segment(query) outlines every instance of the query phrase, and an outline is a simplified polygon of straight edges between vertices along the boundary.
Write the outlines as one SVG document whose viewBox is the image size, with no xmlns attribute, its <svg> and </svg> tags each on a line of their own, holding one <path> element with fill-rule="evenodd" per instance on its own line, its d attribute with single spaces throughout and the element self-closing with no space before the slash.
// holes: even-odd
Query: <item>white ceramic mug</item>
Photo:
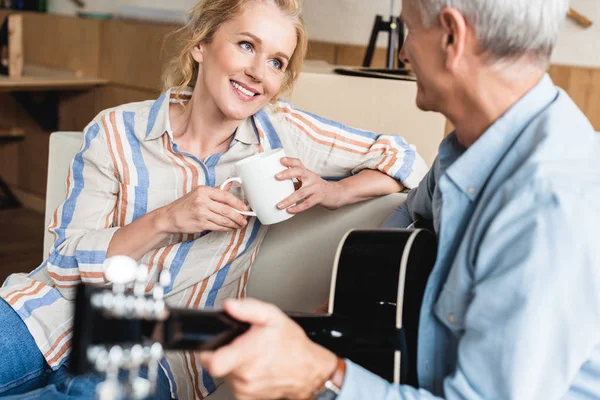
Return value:
<svg viewBox="0 0 600 400">
<path fill-rule="evenodd" d="M 275 149 L 254 155 L 237 162 L 235 166 L 237 177 L 227 179 L 219 188 L 223 189 L 229 182 L 237 182 L 241 185 L 252 211 L 246 211 L 234 210 L 241 214 L 257 217 L 263 225 L 274 224 L 291 218 L 294 214 L 290 214 L 284 209 L 278 209 L 276 205 L 295 192 L 293 180 L 276 180 L 275 175 L 287 168 L 281 164 L 281 158 L 286 156 L 283 149 Z"/>
</svg>

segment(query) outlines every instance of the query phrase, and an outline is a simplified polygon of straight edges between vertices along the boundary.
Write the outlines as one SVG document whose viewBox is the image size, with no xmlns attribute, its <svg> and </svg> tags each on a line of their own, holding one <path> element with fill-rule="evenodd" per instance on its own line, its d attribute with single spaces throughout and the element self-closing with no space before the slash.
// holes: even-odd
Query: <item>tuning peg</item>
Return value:
<svg viewBox="0 0 600 400">
<path fill-rule="evenodd" d="M 106 371 L 106 377 L 105 381 L 99 384 L 96 389 L 97 399 L 102 400 L 111 400 L 120 398 L 122 393 L 121 386 L 119 383 L 118 374 L 120 368 L 123 362 L 123 350 L 119 345 L 111 347 L 107 354 L 101 352 L 96 355 L 96 369 L 99 371 Z"/>
<path fill-rule="evenodd" d="M 164 353 L 162 345 L 159 343 L 154 343 L 151 347 L 147 347 L 144 349 L 148 365 L 148 380 L 150 383 L 151 387 L 150 391 L 154 393 L 156 389 L 158 374 L 159 362 L 163 357 Z"/>
<path fill-rule="evenodd" d="M 103 264 L 105 277 L 107 281 L 108 281 L 117 287 L 118 291 L 124 291 L 124 286 L 134 281 L 138 264 L 133 258 L 127 256 L 119 255 L 117 256 L 113 256 L 106 259 Z"/>
<path fill-rule="evenodd" d="M 147 282 L 149 274 L 148 265 L 140 264 L 137 268 L 135 278 L 135 282 L 133 290 L 135 296 L 144 296 L 145 292 L 145 289 Z"/>
<path fill-rule="evenodd" d="M 159 285 L 164 289 L 166 289 L 171 284 L 172 278 L 171 274 L 169 270 L 162 270 L 160 274 L 159 281 Z"/>
</svg>

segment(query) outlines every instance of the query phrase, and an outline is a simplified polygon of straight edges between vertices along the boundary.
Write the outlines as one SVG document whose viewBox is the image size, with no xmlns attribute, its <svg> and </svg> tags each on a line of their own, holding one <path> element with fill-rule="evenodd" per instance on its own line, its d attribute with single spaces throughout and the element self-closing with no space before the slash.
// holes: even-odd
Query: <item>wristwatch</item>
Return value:
<svg viewBox="0 0 600 400">
<path fill-rule="evenodd" d="M 335 370 L 329 378 L 322 386 L 317 392 L 315 396 L 315 400 L 334 400 L 340 394 L 344 379 L 346 370 L 346 363 L 342 358 L 338 358 L 337 364 Z"/>
</svg>

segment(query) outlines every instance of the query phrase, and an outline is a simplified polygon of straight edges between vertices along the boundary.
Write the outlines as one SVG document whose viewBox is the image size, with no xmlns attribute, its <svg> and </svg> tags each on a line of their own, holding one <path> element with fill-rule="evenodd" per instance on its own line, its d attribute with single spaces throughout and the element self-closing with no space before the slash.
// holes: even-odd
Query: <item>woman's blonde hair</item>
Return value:
<svg viewBox="0 0 600 400">
<path fill-rule="evenodd" d="M 192 56 L 192 49 L 200 42 L 210 43 L 220 26 L 241 13 L 249 3 L 256 1 L 274 5 L 285 15 L 291 18 L 295 21 L 297 44 L 294 52 L 289 62 L 281 88 L 273 100 L 291 89 L 299 74 L 307 50 L 308 40 L 306 31 L 301 14 L 302 10 L 302 0 L 200 0 L 188 13 L 189 21 L 185 26 L 173 32 L 177 39 L 177 50 L 175 56 L 166 64 L 163 74 L 163 84 L 165 88 L 176 87 L 176 92 L 181 93 L 186 86 L 195 87 L 198 74 L 198 64 Z"/>
</svg>

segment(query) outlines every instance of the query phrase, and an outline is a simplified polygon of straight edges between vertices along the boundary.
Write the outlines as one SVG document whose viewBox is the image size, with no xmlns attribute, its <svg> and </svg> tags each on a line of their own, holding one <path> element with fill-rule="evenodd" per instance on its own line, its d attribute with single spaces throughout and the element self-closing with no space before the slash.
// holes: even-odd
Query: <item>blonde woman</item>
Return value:
<svg viewBox="0 0 600 400">
<path fill-rule="evenodd" d="M 149 291 L 159 271 L 170 270 L 173 282 L 167 287 L 166 301 L 169 306 L 198 308 L 220 306 L 225 298 L 243 297 L 251 266 L 267 230 L 256 218 L 247 219 L 233 210 L 247 208 L 241 200 L 217 187 L 234 173 L 233 163 L 261 151 L 283 147 L 289 157 L 281 161 L 288 168 L 278 179 L 297 179 L 303 186 L 278 206 L 296 214 L 318 204 L 331 209 L 416 186 L 426 171 L 424 162 L 400 136 L 382 136 L 354 129 L 299 110 L 279 99 L 295 82 L 306 51 L 307 41 L 299 0 L 202 0 L 192 9 L 179 55 L 168 66 L 165 73 L 166 90 L 158 100 L 128 104 L 101 112 L 85 129 L 83 148 L 74 158 L 67 180 L 68 190 L 65 202 L 56 210 L 50 228 L 56 238 L 50 257 L 30 275 L 11 275 L 0 292 L 2 317 L 15 320 L 0 348 L 16 354 L 25 351 L 33 361 L 22 364 L 18 358 L 0 364 L 0 394 L 20 393 L 58 381 L 57 387 L 40 389 L 59 395 L 91 396 L 95 380 L 88 378 L 64 379 L 68 359 L 75 285 L 80 282 L 104 284 L 103 261 L 111 255 L 128 255 L 150 266 Z M 202 398 L 217 388 L 213 380 L 199 365 L 193 353 L 169 353 L 161 364 L 160 397 Z"/>
</svg>

